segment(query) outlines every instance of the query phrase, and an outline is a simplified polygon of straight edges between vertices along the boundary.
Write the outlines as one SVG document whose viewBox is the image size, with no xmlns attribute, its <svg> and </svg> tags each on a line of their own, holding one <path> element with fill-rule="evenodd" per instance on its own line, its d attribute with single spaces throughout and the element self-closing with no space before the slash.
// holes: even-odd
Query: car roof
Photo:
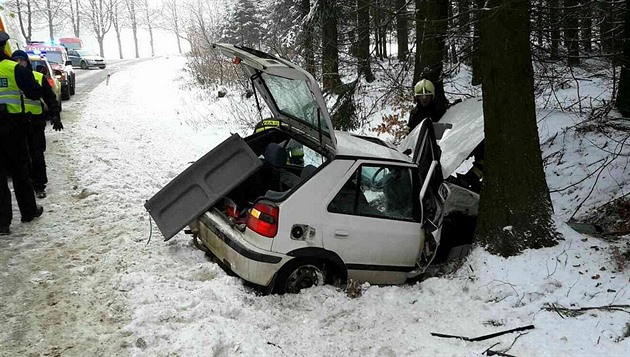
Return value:
<svg viewBox="0 0 630 357">
<path fill-rule="evenodd" d="M 343 131 L 336 130 L 335 135 L 337 139 L 337 156 L 352 156 L 377 159 L 395 160 L 407 163 L 412 163 L 412 159 L 399 151 L 384 144 L 380 144 L 374 141 Z"/>
</svg>

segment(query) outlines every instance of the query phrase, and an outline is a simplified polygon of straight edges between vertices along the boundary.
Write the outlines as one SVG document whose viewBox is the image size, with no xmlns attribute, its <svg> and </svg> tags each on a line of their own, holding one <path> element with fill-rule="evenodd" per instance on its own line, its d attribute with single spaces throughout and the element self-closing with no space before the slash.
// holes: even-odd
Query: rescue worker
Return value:
<svg viewBox="0 0 630 357">
<path fill-rule="evenodd" d="M 30 116 L 30 128 L 28 138 L 29 153 L 31 159 L 29 173 L 35 194 L 37 198 L 46 198 L 45 188 L 48 181 L 47 176 L 45 158 L 44 153 L 46 149 L 46 141 L 45 134 L 46 120 L 50 118 L 54 130 L 58 131 L 63 129 L 58 110 L 59 106 L 56 96 L 45 75 L 47 71 L 45 66 L 38 66 L 40 70 L 32 72 L 37 82 L 42 88 L 42 100 L 31 100 L 25 97 L 24 102 L 25 113 Z M 32 70 L 31 64 L 27 54 L 21 50 L 17 50 L 12 54 L 12 58 L 22 66 Z"/>
<path fill-rule="evenodd" d="M 36 204 L 35 195 L 28 174 L 28 164 L 29 160 L 27 142 L 27 134 L 28 126 L 24 111 L 23 95 L 32 100 L 41 99 L 41 87 L 35 80 L 31 71 L 24 67 L 20 66 L 5 53 L 4 48 L 10 36 L 4 32 L 0 30 L 0 235 L 10 235 L 10 226 L 12 219 L 12 210 L 11 193 L 8 186 L 7 174 L 11 175 L 22 222 L 29 222 L 43 214 L 43 207 Z"/>
<path fill-rule="evenodd" d="M 433 83 L 427 79 L 419 80 L 414 87 L 414 102 L 416 103 L 415 107 L 411 110 L 407 126 L 409 127 L 409 131 L 412 131 L 420 122 L 426 118 L 430 118 L 434 122 L 438 122 L 445 113 L 446 109 L 438 109 L 435 102 L 435 87 Z"/>
</svg>

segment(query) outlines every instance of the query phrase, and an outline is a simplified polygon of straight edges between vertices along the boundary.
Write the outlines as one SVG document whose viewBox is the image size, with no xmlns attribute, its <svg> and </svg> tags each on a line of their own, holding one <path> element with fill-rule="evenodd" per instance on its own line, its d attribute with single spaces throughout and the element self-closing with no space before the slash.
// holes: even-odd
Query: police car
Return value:
<svg viewBox="0 0 630 357">
<path fill-rule="evenodd" d="M 428 118 L 416 127 L 404 147 L 396 149 L 378 139 L 334 130 L 324 99 L 316 81 L 310 74 L 293 63 L 257 50 L 226 44 L 216 44 L 215 48 L 231 58 L 241 68 L 258 93 L 259 109 L 270 112 L 277 123 L 244 138 L 234 134 L 188 168 L 146 202 L 145 206 L 167 241 L 187 226 L 199 247 L 207 251 L 225 269 L 262 288 L 264 292 L 295 293 L 310 286 L 327 283 L 344 284 L 348 279 L 375 284 L 400 284 L 423 273 L 441 251 L 449 253 L 454 247 L 454 242 L 442 238 L 445 217 L 469 217 L 475 222 L 479 196 L 475 193 L 444 181 L 459 164 L 447 162 L 445 158 L 462 159 L 459 155 L 442 155 L 435 132 L 456 131 L 459 124 L 455 119 L 448 128 L 436 129 Z M 469 105 L 481 107 L 480 102 Z M 470 148 L 459 147 L 462 152 Z"/>
<path fill-rule="evenodd" d="M 62 91 L 62 84 L 57 77 L 50 74 L 55 72 L 52 67 L 48 61 L 45 56 L 32 54 L 29 53 L 29 60 L 31 64 L 33 71 L 37 71 L 44 74 L 45 81 L 46 79 L 56 96 L 56 98 L 59 104 L 59 108 L 61 111 Z"/>
</svg>

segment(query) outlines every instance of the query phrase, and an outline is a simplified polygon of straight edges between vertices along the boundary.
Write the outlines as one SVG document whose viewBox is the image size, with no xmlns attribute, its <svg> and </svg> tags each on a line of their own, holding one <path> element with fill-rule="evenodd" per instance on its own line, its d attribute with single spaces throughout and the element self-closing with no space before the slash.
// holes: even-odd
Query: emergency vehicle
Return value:
<svg viewBox="0 0 630 357">
<path fill-rule="evenodd" d="M 64 47 L 60 46 L 52 46 L 38 43 L 36 44 L 32 43 L 26 46 L 26 51 L 38 55 L 44 55 L 53 69 L 55 78 L 61 82 L 61 89 L 62 99 L 66 100 L 70 99 L 70 96 L 75 94 L 75 73 L 72 64 Z"/>
</svg>

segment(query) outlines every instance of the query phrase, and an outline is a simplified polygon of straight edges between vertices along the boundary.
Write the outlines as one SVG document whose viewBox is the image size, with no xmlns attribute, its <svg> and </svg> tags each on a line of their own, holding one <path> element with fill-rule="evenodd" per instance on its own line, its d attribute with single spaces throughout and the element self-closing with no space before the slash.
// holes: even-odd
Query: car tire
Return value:
<svg viewBox="0 0 630 357">
<path fill-rule="evenodd" d="M 303 289 L 309 288 L 313 286 L 323 285 L 326 281 L 326 273 L 321 262 L 315 260 L 305 259 L 307 260 L 295 259 L 285 264 L 279 271 L 273 284 L 272 292 L 277 294 L 294 293 L 298 293 Z"/>
<path fill-rule="evenodd" d="M 80 68 L 83 69 L 88 69 L 88 66 L 86 62 L 85 61 L 81 61 L 80 64 Z"/>
<path fill-rule="evenodd" d="M 69 84 L 64 87 L 61 88 L 61 96 L 62 100 L 66 100 L 70 99 L 70 94 L 71 96 L 70 89 L 70 84 Z"/>
<path fill-rule="evenodd" d="M 74 76 L 70 77 L 72 78 L 70 88 L 70 95 L 75 95 L 76 89 L 75 78 Z"/>
<path fill-rule="evenodd" d="M 105 67 L 107 66 L 101 66 L 98 68 L 103 69 L 107 68 Z"/>
</svg>

